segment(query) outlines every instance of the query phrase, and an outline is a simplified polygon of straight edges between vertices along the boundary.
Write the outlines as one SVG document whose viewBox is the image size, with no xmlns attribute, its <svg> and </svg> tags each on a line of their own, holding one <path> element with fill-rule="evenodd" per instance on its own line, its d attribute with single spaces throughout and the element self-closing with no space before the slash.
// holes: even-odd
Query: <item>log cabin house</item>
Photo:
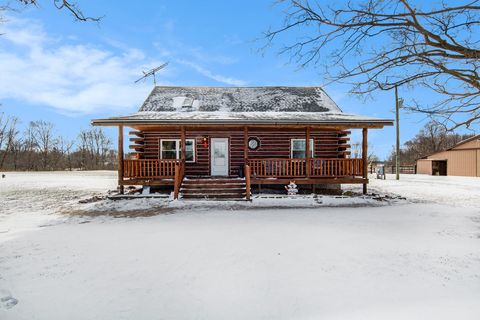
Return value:
<svg viewBox="0 0 480 320">
<path fill-rule="evenodd" d="M 124 127 L 129 128 L 131 157 L 124 159 L 124 152 L 118 152 L 118 183 L 121 194 L 126 185 L 172 186 L 174 198 L 217 197 L 250 199 L 252 185 L 285 185 L 294 179 L 298 185 L 321 185 L 351 183 L 363 184 L 363 192 L 367 191 L 367 129 L 375 129 L 394 124 L 388 120 L 344 113 L 321 87 L 171 87 L 157 86 L 152 91 L 138 112 L 131 115 L 92 120 L 93 125 L 118 127 L 118 150 L 124 150 Z M 362 158 L 350 158 L 349 129 L 361 129 L 363 134 L 362 151 Z"/>
</svg>

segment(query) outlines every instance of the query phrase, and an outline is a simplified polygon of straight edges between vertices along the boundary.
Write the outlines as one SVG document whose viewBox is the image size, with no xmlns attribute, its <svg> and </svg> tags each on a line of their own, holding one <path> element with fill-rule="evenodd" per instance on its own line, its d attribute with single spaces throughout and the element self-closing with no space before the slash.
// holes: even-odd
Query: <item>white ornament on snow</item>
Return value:
<svg viewBox="0 0 480 320">
<path fill-rule="evenodd" d="M 290 181 L 290 183 L 286 186 L 285 187 L 286 190 L 288 195 L 296 195 L 298 193 L 297 184 L 296 186 L 295 181 Z"/>
</svg>

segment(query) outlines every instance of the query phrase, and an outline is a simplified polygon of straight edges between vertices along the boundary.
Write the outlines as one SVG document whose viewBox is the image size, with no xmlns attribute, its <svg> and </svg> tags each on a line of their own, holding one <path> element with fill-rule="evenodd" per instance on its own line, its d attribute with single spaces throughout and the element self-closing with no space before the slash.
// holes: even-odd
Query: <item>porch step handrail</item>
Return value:
<svg viewBox="0 0 480 320">
<path fill-rule="evenodd" d="M 185 162 L 183 161 L 179 161 L 181 162 L 175 163 L 174 182 L 174 199 L 178 199 L 179 197 L 180 189 L 183 182 L 185 170 Z"/>
</svg>

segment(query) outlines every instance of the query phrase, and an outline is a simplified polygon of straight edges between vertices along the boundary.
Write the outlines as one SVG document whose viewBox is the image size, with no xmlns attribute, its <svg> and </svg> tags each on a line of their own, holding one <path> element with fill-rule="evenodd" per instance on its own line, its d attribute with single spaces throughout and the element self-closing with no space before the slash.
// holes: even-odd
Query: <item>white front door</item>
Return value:
<svg viewBox="0 0 480 320">
<path fill-rule="evenodd" d="M 228 176 L 229 166 L 228 138 L 211 138 L 211 176 Z"/>
</svg>

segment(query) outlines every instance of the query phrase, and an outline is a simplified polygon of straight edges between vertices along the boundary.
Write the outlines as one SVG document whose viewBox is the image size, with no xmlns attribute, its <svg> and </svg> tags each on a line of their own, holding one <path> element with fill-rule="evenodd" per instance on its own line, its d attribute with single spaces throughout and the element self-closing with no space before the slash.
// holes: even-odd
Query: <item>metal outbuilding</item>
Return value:
<svg viewBox="0 0 480 320">
<path fill-rule="evenodd" d="M 458 176 L 480 177 L 480 135 L 477 135 L 460 142 L 453 147 L 444 151 L 441 151 L 417 160 L 417 174 L 441 175 Z"/>
</svg>

